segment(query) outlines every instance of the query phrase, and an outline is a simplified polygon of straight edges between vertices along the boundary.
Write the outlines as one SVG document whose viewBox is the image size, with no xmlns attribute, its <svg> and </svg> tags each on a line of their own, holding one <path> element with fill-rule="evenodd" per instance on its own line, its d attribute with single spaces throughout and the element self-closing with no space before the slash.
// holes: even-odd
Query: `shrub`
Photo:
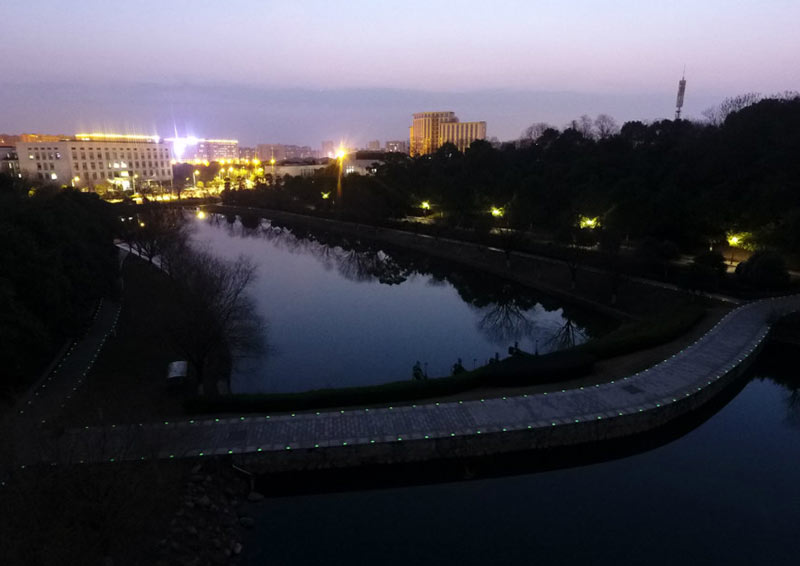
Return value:
<svg viewBox="0 0 800 566">
<path fill-rule="evenodd" d="M 790 278 L 783 258 L 777 253 L 766 250 L 756 251 L 748 260 L 739 264 L 736 269 L 736 275 L 741 283 L 758 290 L 774 290 L 786 287 L 789 283 Z"/>
</svg>

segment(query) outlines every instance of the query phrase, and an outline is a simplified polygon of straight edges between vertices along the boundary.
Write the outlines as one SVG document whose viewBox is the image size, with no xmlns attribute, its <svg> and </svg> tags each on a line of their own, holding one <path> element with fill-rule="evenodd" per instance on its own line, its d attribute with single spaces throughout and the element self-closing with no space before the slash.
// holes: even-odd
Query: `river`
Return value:
<svg viewBox="0 0 800 566">
<path fill-rule="evenodd" d="M 513 344 L 526 351 L 543 353 L 576 344 L 610 330 L 614 322 L 581 308 L 566 305 L 513 283 L 434 258 L 329 233 L 309 232 L 299 226 L 278 225 L 266 219 L 248 227 L 232 216 L 211 215 L 205 220 L 194 219 L 193 244 L 206 248 L 219 257 L 232 260 L 243 254 L 257 266 L 257 279 L 251 289 L 256 311 L 267 324 L 266 347 L 259 355 L 240 358 L 230 381 L 235 393 L 280 392 L 374 384 L 410 379 L 415 363 L 430 377 L 448 376 L 457 362 L 469 370 L 496 356 L 505 357 Z"/>
<path fill-rule="evenodd" d="M 535 473 L 509 469 L 514 475 L 404 487 L 391 486 L 377 489 L 268 498 L 253 510 L 257 525 L 245 540 L 246 564 L 323 564 L 440 565 L 532 564 L 555 565 L 616 564 L 674 565 L 679 564 L 793 565 L 798 564 L 797 529 L 800 524 L 800 378 L 794 362 L 800 355 L 800 350 L 768 348 L 733 400 L 687 433 L 664 444 L 655 437 L 626 457 Z"/>
</svg>

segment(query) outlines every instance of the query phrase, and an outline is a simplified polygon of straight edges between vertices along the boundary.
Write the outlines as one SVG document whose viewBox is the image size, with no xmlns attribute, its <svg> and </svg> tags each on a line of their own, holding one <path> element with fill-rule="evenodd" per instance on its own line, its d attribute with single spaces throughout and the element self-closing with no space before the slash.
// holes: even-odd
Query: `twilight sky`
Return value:
<svg viewBox="0 0 800 566">
<path fill-rule="evenodd" d="M 800 3 L 796 0 L 605 0 L 402 1 L 230 0 L 223 2 L 176 0 L 79 0 L 2 0 L 0 132 L 74 133 L 78 130 L 105 129 L 132 133 L 187 134 L 208 137 L 235 137 L 245 146 L 260 142 L 301 143 L 318 147 L 322 139 L 346 140 L 360 145 L 370 139 L 406 139 L 411 112 L 453 109 L 462 120 L 487 120 L 489 135 L 512 140 L 531 122 L 544 121 L 560 126 L 581 114 L 609 113 L 619 120 L 672 118 L 677 83 L 685 63 L 688 83 L 684 116 L 692 118 L 727 96 L 753 91 L 765 93 L 800 89 L 800 32 Z"/>
</svg>

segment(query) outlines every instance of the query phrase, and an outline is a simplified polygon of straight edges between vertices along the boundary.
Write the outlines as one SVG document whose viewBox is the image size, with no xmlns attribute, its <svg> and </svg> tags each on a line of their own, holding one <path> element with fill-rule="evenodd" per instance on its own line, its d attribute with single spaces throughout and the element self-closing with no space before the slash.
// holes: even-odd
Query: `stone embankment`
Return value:
<svg viewBox="0 0 800 566">
<path fill-rule="evenodd" d="M 251 516 L 251 510 L 265 498 L 251 489 L 250 483 L 227 466 L 197 464 L 191 469 L 186 482 L 181 506 L 170 520 L 168 533 L 159 543 L 160 559 L 156 566 L 178 564 L 189 566 L 200 566 L 218 564 L 239 564 L 242 550 L 243 531 L 254 527 L 255 521 Z"/>
</svg>

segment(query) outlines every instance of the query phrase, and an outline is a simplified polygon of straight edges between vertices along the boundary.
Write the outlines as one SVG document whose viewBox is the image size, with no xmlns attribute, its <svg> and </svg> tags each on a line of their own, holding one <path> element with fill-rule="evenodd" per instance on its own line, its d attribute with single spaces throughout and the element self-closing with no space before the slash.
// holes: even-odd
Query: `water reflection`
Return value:
<svg viewBox="0 0 800 566">
<path fill-rule="evenodd" d="M 250 218 L 244 221 L 229 215 L 211 215 L 204 221 L 199 221 L 195 239 L 226 258 L 246 254 L 260 265 L 258 280 L 253 290 L 261 314 L 271 323 L 271 354 L 234 377 L 234 389 L 240 392 L 271 391 L 294 391 L 320 387 L 339 387 L 411 379 L 415 360 L 427 366 L 431 377 L 448 376 L 459 357 L 469 370 L 518 345 L 521 350 L 542 353 L 568 346 L 607 330 L 614 323 L 581 308 L 562 305 L 525 287 L 437 258 L 332 232 L 315 231 L 290 223 Z"/>
<path fill-rule="evenodd" d="M 476 327 L 491 342 L 499 346 L 508 346 L 539 334 L 550 336 L 535 346 L 543 352 L 572 347 L 585 341 L 589 335 L 584 327 L 591 323 L 581 321 L 581 313 L 535 295 L 522 286 L 508 282 L 498 283 L 496 278 L 470 272 L 459 271 L 447 263 L 400 250 L 385 251 L 385 246 L 330 232 L 313 232 L 301 226 L 264 219 L 246 218 L 239 222 L 232 221 L 232 216 L 212 215 L 209 222 L 218 226 L 224 225 L 229 236 L 248 238 L 261 238 L 290 253 L 307 254 L 315 258 L 328 270 L 335 270 L 347 280 L 358 283 L 377 282 L 387 285 L 399 285 L 414 276 L 426 276 L 430 286 L 453 285 L 462 299 L 480 314 Z M 537 323 L 536 309 L 546 312 L 564 311 L 565 320 L 559 325 L 553 325 L 551 320 Z"/>
<path fill-rule="evenodd" d="M 772 342 L 759 358 L 759 362 L 756 369 L 758 375 L 767 376 L 760 379 L 769 379 L 782 387 L 785 391 L 784 405 L 786 410 L 785 421 L 787 425 L 800 429 L 800 373 L 797 362 L 800 357 L 800 347 L 796 345 L 777 342 Z"/>
</svg>

